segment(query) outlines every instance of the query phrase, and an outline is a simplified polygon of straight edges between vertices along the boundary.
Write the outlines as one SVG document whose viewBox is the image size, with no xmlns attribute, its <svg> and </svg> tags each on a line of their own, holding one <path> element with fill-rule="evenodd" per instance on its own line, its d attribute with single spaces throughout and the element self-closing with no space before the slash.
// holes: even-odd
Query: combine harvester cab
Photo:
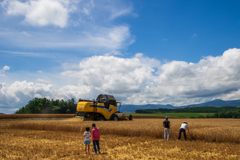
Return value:
<svg viewBox="0 0 240 160">
<path fill-rule="evenodd" d="M 99 121 L 108 120 L 112 120 L 116 121 L 121 120 L 132 120 L 132 115 L 125 115 L 117 111 L 118 106 L 120 111 L 121 104 L 120 102 L 115 100 L 115 98 L 111 95 L 101 94 L 97 97 L 96 101 L 94 100 L 87 100 L 79 99 L 79 101 L 76 109 L 77 111 L 77 115 L 79 116 L 83 116 L 84 118 L 84 120 L 101 120 Z"/>
</svg>

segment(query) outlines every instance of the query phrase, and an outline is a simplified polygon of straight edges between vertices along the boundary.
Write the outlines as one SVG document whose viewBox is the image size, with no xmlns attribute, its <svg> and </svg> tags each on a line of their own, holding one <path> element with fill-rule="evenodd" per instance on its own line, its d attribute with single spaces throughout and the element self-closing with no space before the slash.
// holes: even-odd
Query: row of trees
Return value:
<svg viewBox="0 0 240 160">
<path fill-rule="evenodd" d="M 226 113 L 226 111 L 213 114 L 214 115 L 207 115 L 206 118 L 240 118 L 240 109 L 239 109 L 235 111 L 227 111 Z"/>
<path fill-rule="evenodd" d="M 51 100 L 44 98 L 34 98 L 34 99 L 29 101 L 28 104 L 21 108 L 17 111 L 14 113 L 19 114 L 60 114 L 71 113 L 75 113 L 77 104 L 76 104 L 74 99 L 73 98 L 66 101 L 62 100 Z"/>
<path fill-rule="evenodd" d="M 190 107 L 186 108 L 172 109 L 163 108 L 155 109 L 141 109 L 134 111 L 137 113 L 155 113 L 159 112 L 164 113 L 216 113 L 220 112 L 235 111 L 239 109 L 240 109 L 240 107 L 236 107 L 226 106 L 224 107 Z"/>
</svg>

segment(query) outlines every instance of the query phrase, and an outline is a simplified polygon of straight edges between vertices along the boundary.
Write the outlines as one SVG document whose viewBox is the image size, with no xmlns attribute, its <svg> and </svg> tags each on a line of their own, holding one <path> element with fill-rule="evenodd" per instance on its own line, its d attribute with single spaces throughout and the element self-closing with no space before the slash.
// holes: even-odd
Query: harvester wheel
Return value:
<svg viewBox="0 0 240 160">
<path fill-rule="evenodd" d="M 132 120 L 132 115 L 129 115 L 128 119 L 129 117 L 129 120 Z"/>
<path fill-rule="evenodd" d="M 118 121 L 119 120 L 117 115 L 114 115 L 113 119 L 114 121 Z"/>
</svg>

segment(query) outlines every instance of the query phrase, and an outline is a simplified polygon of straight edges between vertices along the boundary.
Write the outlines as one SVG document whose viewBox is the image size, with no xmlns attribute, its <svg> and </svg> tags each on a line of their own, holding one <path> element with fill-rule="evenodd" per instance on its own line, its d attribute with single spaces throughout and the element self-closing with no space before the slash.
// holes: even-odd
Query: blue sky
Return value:
<svg viewBox="0 0 240 160">
<path fill-rule="evenodd" d="M 217 1 L 213 0 L 187 1 L 140 0 L 136 1 L 126 0 L 118 0 L 114 1 L 108 0 L 95 1 L 85 0 L 80 1 L 76 0 L 0 0 L 0 112 L 7 113 L 12 113 L 35 97 L 45 97 L 53 99 L 85 98 L 94 99 L 98 94 L 105 93 L 113 95 L 124 104 L 171 104 L 177 106 L 208 101 L 215 99 L 231 100 L 239 98 L 240 74 L 240 22 L 239 1 Z"/>
</svg>

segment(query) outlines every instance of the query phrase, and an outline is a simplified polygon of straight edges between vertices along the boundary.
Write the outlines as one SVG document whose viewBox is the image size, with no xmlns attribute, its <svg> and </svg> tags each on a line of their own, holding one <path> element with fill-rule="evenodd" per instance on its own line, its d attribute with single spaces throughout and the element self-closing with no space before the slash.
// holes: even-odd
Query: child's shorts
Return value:
<svg viewBox="0 0 240 160">
<path fill-rule="evenodd" d="M 85 139 L 84 144 L 90 144 L 90 140 L 86 140 Z"/>
</svg>

